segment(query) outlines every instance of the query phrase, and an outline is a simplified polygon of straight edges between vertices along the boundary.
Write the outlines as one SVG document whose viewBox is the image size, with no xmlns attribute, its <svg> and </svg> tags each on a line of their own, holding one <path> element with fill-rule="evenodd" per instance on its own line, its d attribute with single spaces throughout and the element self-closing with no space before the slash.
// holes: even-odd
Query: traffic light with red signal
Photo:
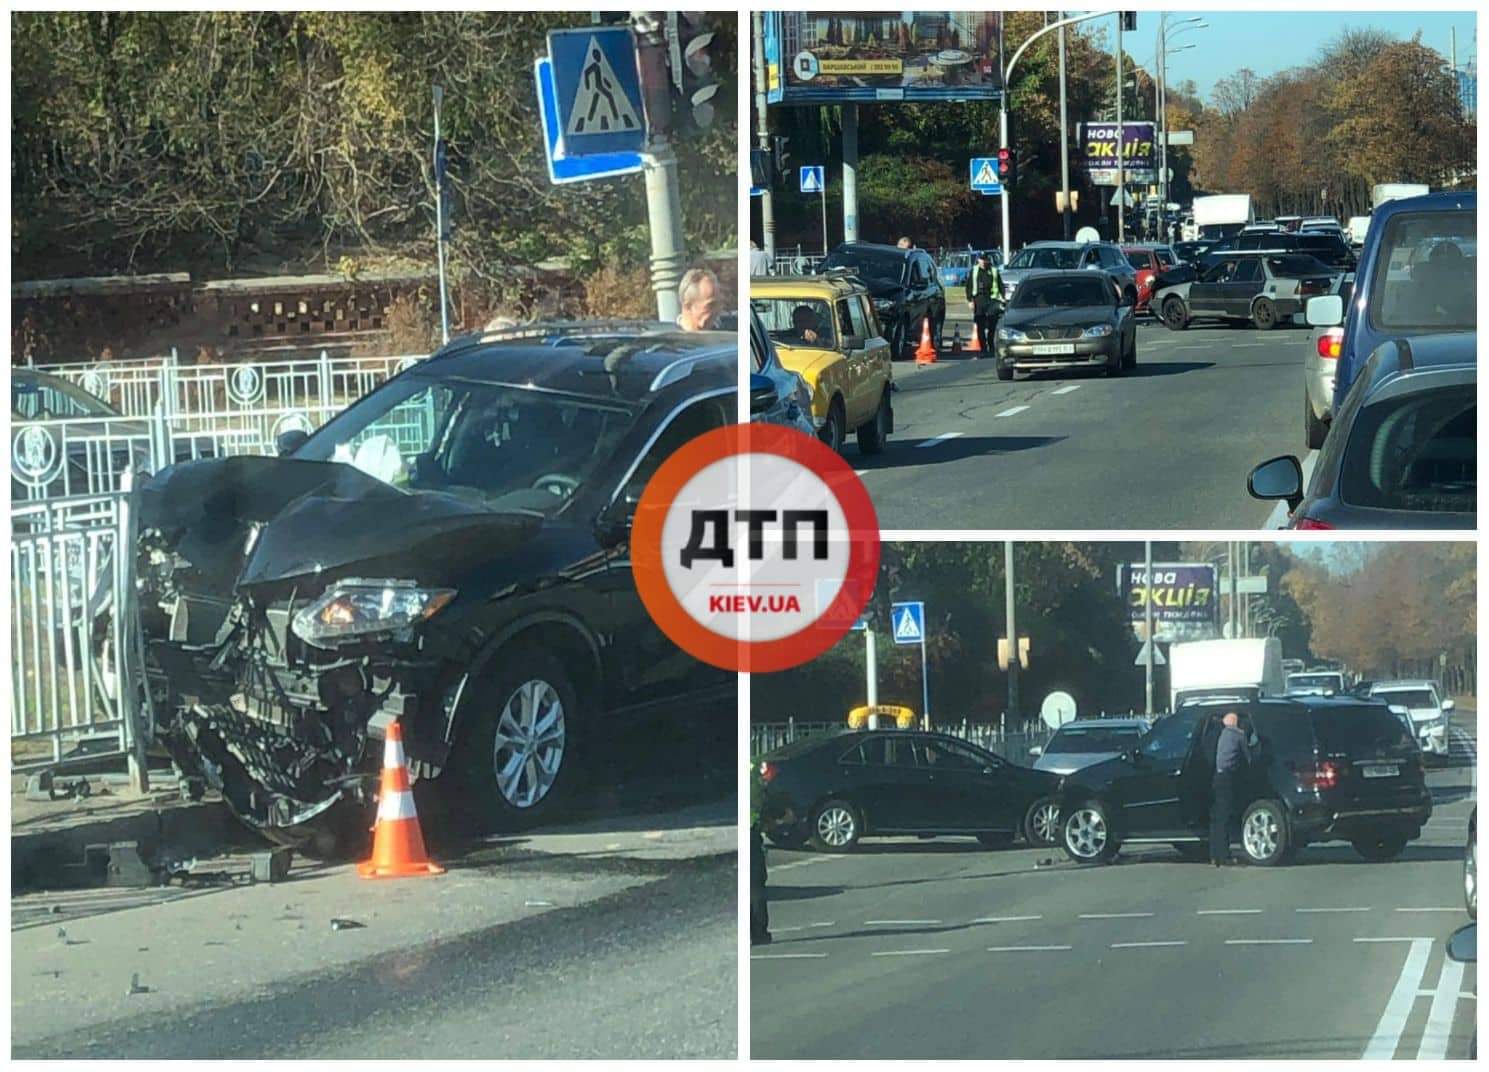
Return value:
<svg viewBox="0 0 1489 1072">
<path fill-rule="evenodd" d="M 1001 186 L 1008 187 L 1012 186 L 1016 180 L 1016 159 L 1012 148 L 999 148 L 997 158 L 998 175 Z"/>
</svg>

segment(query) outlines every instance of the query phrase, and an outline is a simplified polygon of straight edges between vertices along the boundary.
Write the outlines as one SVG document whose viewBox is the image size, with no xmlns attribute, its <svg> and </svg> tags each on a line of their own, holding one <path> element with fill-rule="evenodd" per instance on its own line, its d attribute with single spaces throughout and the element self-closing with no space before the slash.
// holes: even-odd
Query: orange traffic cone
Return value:
<svg viewBox="0 0 1489 1072">
<path fill-rule="evenodd" d="M 917 366 L 927 365 L 936 363 L 938 359 L 936 350 L 931 337 L 931 332 L 928 316 L 923 321 L 923 330 L 920 343 L 915 353 L 915 362 Z"/>
<path fill-rule="evenodd" d="M 428 859 L 410 786 L 399 721 L 395 719 L 387 728 L 379 804 L 374 834 L 372 859 L 358 865 L 358 873 L 365 878 L 398 877 L 441 874 L 445 870 Z"/>
<path fill-rule="evenodd" d="M 982 352 L 983 347 L 980 338 L 979 328 L 977 323 L 974 319 L 972 337 L 970 342 L 967 347 L 967 352 L 974 353 Z"/>
</svg>

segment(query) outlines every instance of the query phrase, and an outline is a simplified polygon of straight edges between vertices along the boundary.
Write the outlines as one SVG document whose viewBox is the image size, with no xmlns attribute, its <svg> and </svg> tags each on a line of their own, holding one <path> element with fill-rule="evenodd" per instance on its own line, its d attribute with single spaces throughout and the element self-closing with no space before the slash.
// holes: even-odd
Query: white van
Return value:
<svg viewBox="0 0 1489 1072">
<path fill-rule="evenodd" d="M 1276 638 L 1222 639 L 1173 644 L 1169 651 L 1171 710 L 1176 711 L 1182 702 L 1209 696 L 1232 696 L 1245 700 L 1284 695 L 1284 681 L 1280 640 Z"/>
</svg>

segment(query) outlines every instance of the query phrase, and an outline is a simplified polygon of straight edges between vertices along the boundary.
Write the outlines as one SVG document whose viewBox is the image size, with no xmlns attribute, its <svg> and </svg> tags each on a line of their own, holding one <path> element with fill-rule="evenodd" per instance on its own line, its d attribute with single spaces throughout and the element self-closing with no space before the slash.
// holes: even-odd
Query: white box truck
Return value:
<svg viewBox="0 0 1489 1072">
<path fill-rule="evenodd" d="M 1358 248 L 1363 246 L 1370 222 L 1370 216 L 1353 216 L 1349 218 L 1347 230 L 1349 241 L 1353 247 Z"/>
<path fill-rule="evenodd" d="M 1375 185 L 1372 189 L 1372 211 L 1384 203 L 1390 200 L 1424 196 L 1430 192 L 1430 187 L 1425 184 L 1399 183 L 1384 183 Z"/>
<path fill-rule="evenodd" d="M 1275 638 L 1223 639 L 1177 643 L 1171 646 L 1168 656 L 1170 673 L 1171 711 L 1176 711 L 1183 700 L 1214 696 L 1230 696 L 1246 700 L 1281 695 L 1285 692 L 1280 639 Z"/>
<path fill-rule="evenodd" d="M 1195 197 L 1192 208 L 1196 228 L 1200 237 L 1213 239 L 1231 236 L 1240 232 L 1242 228 L 1255 221 L 1250 194 L 1230 194 Z"/>
</svg>

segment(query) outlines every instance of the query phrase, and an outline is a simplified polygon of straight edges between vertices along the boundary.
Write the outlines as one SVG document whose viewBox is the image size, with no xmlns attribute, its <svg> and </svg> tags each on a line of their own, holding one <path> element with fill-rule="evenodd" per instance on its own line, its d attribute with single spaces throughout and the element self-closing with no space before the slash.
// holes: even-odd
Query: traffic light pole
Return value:
<svg viewBox="0 0 1489 1072">
<path fill-rule="evenodd" d="M 772 148 L 768 125 L 767 77 L 764 50 L 763 12 L 755 11 L 752 15 L 754 70 L 758 148 L 771 154 Z M 762 246 L 767 255 L 774 261 L 775 251 L 775 226 L 772 184 L 767 183 L 761 196 Z"/>
<path fill-rule="evenodd" d="M 1110 16 L 1119 12 L 1108 10 L 1058 20 L 1049 24 L 1032 35 L 1019 46 L 1003 71 L 1003 83 L 1000 97 L 999 120 L 1000 151 L 1009 149 L 1008 122 L 1008 98 L 1012 72 L 1018 60 L 1032 43 L 1049 32 L 1095 18 Z M 1011 257 L 1010 215 L 1009 192 L 1006 186 L 1002 195 L 1002 247 L 1005 266 Z"/>
<path fill-rule="evenodd" d="M 1125 242 L 1125 128 L 1123 124 L 1123 100 L 1124 96 L 1122 55 L 1123 51 L 1123 15 L 1119 12 L 1117 16 L 1116 51 L 1115 62 L 1117 87 L 1116 102 L 1116 122 L 1118 130 L 1117 145 L 1118 164 L 1117 169 L 1117 199 L 1118 243 Z"/>
<path fill-rule="evenodd" d="M 844 242 L 852 242 L 858 240 L 858 219 L 856 189 L 856 175 L 858 164 L 858 111 L 856 103 L 848 102 L 842 105 L 843 136 L 842 141 L 843 161 L 842 170 Z M 824 254 L 827 251 L 824 234 Z"/>
<path fill-rule="evenodd" d="M 680 312 L 678 289 L 686 259 L 676 156 L 671 146 L 672 108 L 664 12 L 632 11 L 632 23 L 637 43 L 638 67 L 649 135 L 643 154 L 643 170 L 647 199 L 651 245 L 651 278 L 660 321 L 675 322 Z"/>
</svg>

